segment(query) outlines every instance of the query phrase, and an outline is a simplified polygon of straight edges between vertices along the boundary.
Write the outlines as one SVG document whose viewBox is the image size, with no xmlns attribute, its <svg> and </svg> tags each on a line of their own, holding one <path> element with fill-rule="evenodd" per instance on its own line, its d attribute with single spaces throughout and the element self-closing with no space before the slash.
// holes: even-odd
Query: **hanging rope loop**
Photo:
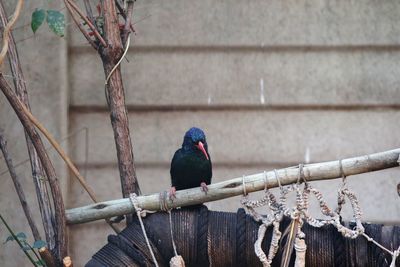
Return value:
<svg viewBox="0 0 400 267">
<path fill-rule="evenodd" d="M 282 187 L 279 175 L 277 170 L 275 168 L 274 171 L 275 177 L 278 183 L 280 190 L 283 191 L 283 187 Z"/>
</svg>

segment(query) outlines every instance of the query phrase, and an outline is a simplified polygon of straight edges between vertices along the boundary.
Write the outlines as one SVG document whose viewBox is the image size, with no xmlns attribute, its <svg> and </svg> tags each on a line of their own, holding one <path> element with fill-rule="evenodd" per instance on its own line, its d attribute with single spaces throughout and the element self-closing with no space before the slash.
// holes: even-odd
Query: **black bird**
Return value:
<svg viewBox="0 0 400 267">
<path fill-rule="evenodd" d="M 201 186 L 201 190 L 207 193 L 208 190 L 207 185 L 211 183 L 212 173 L 212 165 L 204 132 L 200 128 L 192 127 L 185 133 L 182 147 L 176 151 L 171 162 L 170 175 L 171 173 L 171 182 L 170 199 L 174 198 L 176 190 L 181 190 Z"/>
</svg>

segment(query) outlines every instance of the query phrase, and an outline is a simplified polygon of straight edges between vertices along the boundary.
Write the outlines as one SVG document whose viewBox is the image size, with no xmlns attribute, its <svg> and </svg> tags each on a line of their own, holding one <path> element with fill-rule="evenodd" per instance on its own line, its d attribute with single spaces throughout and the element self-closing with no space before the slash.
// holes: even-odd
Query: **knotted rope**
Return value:
<svg viewBox="0 0 400 267">
<path fill-rule="evenodd" d="M 167 212 L 169 217 L 170 232 L 171 238 L 174 254 L 175 256 L 171 258 L 170 263 L 170 267 L 184 267 L 185 263 L 182 257 L 183 256 L 178 255 L 174 238 L 173 231 L 173 227 L 171 209 L 168 208 L 168 206 L 167 199 L 168 195 L 167 191 L 163 191 L 165 192 L 159 194 L 160 208 L 163 211 Z"/>
<path fill-rule="evenodd" d="M 145 240 L 149 250 L 152 257 L 152 259 L 156 267 L 158 267 L 159 266 L 149 241 L 142 219 L 142 214 L 145 214 L 145 211 L 141 211 L 143 210 L 139 207 L 138 199 L 137 201 L 137 196 L 135 193 L 131 193 L 129 197 L 132 204 L 136 212 L 137 217 L 138 217 L 143 234 L 145 238 Z"/>
<path fill-rule="evenodd" d="M 274 169 L 275 177 L 280 189 L 279 202 L 274 195 L 269 191 L 267 186 L 268 180 L 265 172 L 264 182 L 265 184 L 264 196 L 258 200 L 249 200 L 246 190 L 243 175 L 243 188 L 244 194 L 242 198 L 241 203 L 252 217 L 256 221 L 262 222 L 258 231 L 258 237 L 254 245 L 255 253 L 259 258 L 264 267 L 271 266 L 272 261 L 277 252 L 282 234 L 279 230 L 279 225 L 284 215 L 292 218 L 292 220 L 298 220 L 298 226 L 294 246 L 296 253 L 295 267 L 301 267 L 305 265 L 305 256 L 306 246 L 304 238 L 305 236 L 301 229 L 304 220 L 313 227 L 321 227 L 329 224 L 333 225 L 343 237 L 354 239 L 361 235 L 374 244 L 392 256 L 392 261 L 390 267 L 395 267 L 395 263 L 400 254 L 400 247 L 394 251 L 389 250 L 367 235 L 361 221 L 362 213 L 358 200 L 354 192 L 347 188 L 346 176 L 343 170 L 342 161 L 339 161 L 340 171 L 343 178 L 341 187 L 338 191 L 337 207 L 334 212 L 328 205 L 324 199 L 322 193 L 308 184 L 305 178 L 303 170 L 303 164 L 299 164 L 299 173 L 297 183 L 284 188 L 281 183 L 278 172 Z M 342 207 L 345 203 L 346 197 L 351 205 L 356 225 L 355 229 L 351 229 L 344 226 L 341 222 L 340 214 Z M 313 218 L 309 213 L 309 198 L 311 194 L 315 196 L 319 203 L 321 214 L 331 218 L 324 220 Z M 261 246 L 263 240 L 267 229 L 270 225 L 274 226 L 270 248 L 267 257 Z M 296 194 L 296 203 L 294 207 L 290 208 L 286 208 L 287 195 L 294 190 Z M 267 205 L 269 209 L 266 215 L 262 215 L 255 211 L 255 207 L 261 207 Z M 300 189 L 300 184 L 301 178 L 304 182 L 304 188 Z"/>
</svg>

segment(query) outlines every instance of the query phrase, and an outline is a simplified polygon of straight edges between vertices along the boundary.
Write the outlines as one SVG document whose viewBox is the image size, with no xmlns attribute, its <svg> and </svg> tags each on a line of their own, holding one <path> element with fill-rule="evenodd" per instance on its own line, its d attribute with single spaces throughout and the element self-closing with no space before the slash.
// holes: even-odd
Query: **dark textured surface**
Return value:
<svg viewBox="0 0 400 267">
<path fill-rule="evenodd" d="M 172 211 L 172 227 L 178 252 L 184 259 L 187 266 L 209 266 L 211 261 L 212 266 L 262 266 L 254 251 L 254 243 L 257 238 L 259 223 L 255 222 L 250 216 L 245 214 L 243 209 L 239 209 L 237 213 L 207 211 L 207 207 L 203 206 L 199 209 L 182 209 Z M 306 256 L 306 267 L 333 266 L 337 267 L 364 266 L 377 266 L 382 267 L 389 266 L 391 261 L 390 255 L 362 237 L 351 240 L 342 237 L 333 226 L 326 226 L 318 229 L 305 224 L 302 229 L 306 236 L 307 251 Z M 107 244 L 95 254 L 91 260 L 87 263 L 86 267 L 101 266 L 153 266 L 150 254 L 145 242 L 140 226 L 137 221 L 117 235 L 110 235 Z M 160 266 L 168 266 L 173 253 L 168 213 L 156 213 L 146 217 L 144 221 L 147 233 Z M 365 233 L 391 250 L 397 249 L 400 243 L 400 227 L 365 224 Z M 272 235 L 272 227 L 268 227 L 262 246 L 264 251 L 267 255 Z M 280 248 L 272 263 L 272 266 L 280 266 L 282 248 Z M 279 229 L 283 232 L 291 221 L 286 217 L 282 222 Z M 293 266 L 295 256 L 293 252 L 290 266 Z M 398 258 L 396 266 L 400 266 L 400 262 Z M 348 227 L 354 227 L 353 223 Z"/>
</svg>

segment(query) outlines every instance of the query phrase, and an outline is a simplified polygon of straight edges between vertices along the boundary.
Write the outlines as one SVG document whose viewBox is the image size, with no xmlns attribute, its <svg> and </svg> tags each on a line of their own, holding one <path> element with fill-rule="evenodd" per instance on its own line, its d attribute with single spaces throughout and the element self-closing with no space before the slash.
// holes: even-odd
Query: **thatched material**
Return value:
<svg viewBox="0 0 400 267">
<path fill-rule="evenodd" d="M 174 237 L 177 247 L 177 251 L 184 259 L 187 266 L 210 266 L 210 262 L 213 267 L 224 266 L 262 266 L 254 251 L 254 243 L 257 238 L 258 224 L 240 208 L 237 213 L 208 211 L 205 206 L 200 209 L 189 209 L 173 210 L 172 215 Z M 314 228 L 305 223 L 303 229 L 307 246 L 306 267 L 333 266 L 390 266 L 391 256 L 362 237 L 352 240 L 343 238 L 333 226 Z M 111 234 L 108 238 L 108 244 L 98 251 L 86 265 L 87 267 L 100 266 L 153 266 L 152 260 L 139 225 L 137 221 L 116 236 Z M 170 259 L 174 256 L 170 234 L 168 214 L 160 212 L 147 216 L 144 220 L 147 233 L 160 266 L 169 266 Z M 390 250 L 396 249 L 400 244 L 400 227 L 365 224 L 365 232 Z M 269 228 L 263 243 L 264 252 L 268 250 L 273 228 Z M 273 266 L 279 266 L 282 252 L 281 246 L 273 262 Z M 280 230 L 283 231 L 290 223 L 290 219 L 286 219 L 282 222 Z M 295 262 L 293 254 L 290 266 Z M 400 262 L 398 258 L 396 266 L 400 266 Z"/>
</svg>

